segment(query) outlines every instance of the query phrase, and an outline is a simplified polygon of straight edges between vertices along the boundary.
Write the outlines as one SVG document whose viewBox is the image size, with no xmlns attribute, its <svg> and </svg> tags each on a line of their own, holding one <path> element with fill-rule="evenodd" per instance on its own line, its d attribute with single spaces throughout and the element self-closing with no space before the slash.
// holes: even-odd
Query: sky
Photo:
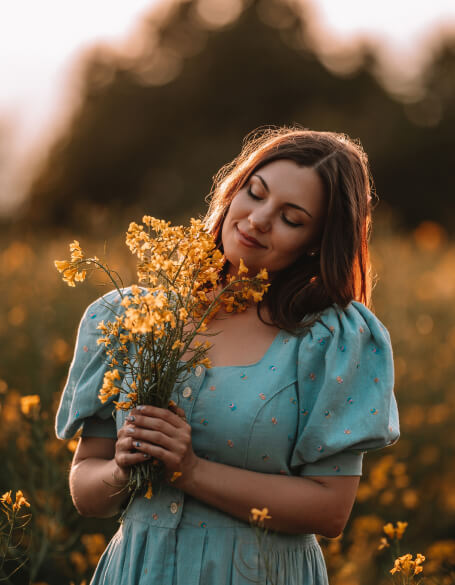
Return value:
<svg viewBox="0 0 455 585">
<path fill-rule="evenodd" d="M 0 178 L 0 214 L 8 209 L 24 187 L 20 182 L 25 180 L 25 175 L 18 173 L 18 167 L 44 143 L 65 102 L 71 77 L 80 54 L 99 42 L 116 45 L 126 43 L 133 34 L 141 16 L 148 12 L 153 5 L 164 0 L 25 0 L 10 0 L 2 8 L 0 22 L 0 128 L 5 136 L 9 134 L 7 150 L 0 143 L 0 164 L 4 165 Z M 395 67 L 397 75 L 413 72 L 424 57 L 426 49 L 441 30 L 455 29 L 455 0 L 435 0 L 418 2 L 411 0 L 307 0 L 313 14 L 320 51 L 329 53 L 358 39 L 367 37 L 374 40 L 382 49 L 383 58 Z M 230 0 L 213 0 L 217 2 L 227 2 Z M 13 190 L 16 197 L 10 197 Z"/>
</svg>

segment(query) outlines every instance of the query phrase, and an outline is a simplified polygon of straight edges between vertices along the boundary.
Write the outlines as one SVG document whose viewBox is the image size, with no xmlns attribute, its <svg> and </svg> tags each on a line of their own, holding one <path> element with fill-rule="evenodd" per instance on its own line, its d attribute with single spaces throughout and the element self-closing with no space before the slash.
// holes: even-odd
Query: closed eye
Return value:
<svg viewBox="0 0 455 585">
<path fill-rule="evenodd" d="M 286 218 L 287 217 L 283 214 L 282 213 L 281 217 L 284 222 L 288 225 L 292 227 L 299 227 L 303 225 L 304 224 L 293 222 Z"/>
<path fill-rule="evenodd" d="M 261 200 L 261 197 L 253 193 L 251 189 L 251 187 L 250 185 L 247 189 L 247 192 L 250 197 L 256 200 Z"/>
<path fill-rule="evenodd" d="M 281 218 L 283 222 L 291 227 L 297 228 L 303 225 L 302 223 L 298 223 L 290 221 L 282 212 L 281 217 Z M 247 189 L 247 193 L 252 199 L 257 200 L 262 200 L 263 198 L 257 195 L 252 191 L 251 186 L 250 184 Z"/>
</svg>

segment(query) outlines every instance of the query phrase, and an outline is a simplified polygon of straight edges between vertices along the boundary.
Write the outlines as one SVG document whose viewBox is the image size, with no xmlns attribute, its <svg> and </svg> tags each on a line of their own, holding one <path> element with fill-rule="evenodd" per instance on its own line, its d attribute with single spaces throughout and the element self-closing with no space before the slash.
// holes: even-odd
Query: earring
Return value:
<svg viewBox="0 0 455 585">
<path fill-rule="evenodd" d="M 311 250 L 313 251 L 309 251 L 307 254 L 307 255 L 312 257 L 316 255 L 318 251 L 316 250 Z"/>
</svg>

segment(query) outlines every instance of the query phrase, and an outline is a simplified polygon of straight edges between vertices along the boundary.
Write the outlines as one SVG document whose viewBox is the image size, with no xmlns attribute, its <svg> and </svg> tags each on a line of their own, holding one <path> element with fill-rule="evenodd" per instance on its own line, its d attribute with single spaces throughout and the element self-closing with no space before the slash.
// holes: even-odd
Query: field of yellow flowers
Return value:
<svg viewBox="0 0 455 585">
<path fill-rule="evenodd" d="M 367 456 L 363 477 L 352 516 L 343 535 L 336 539 L 321 539 L 328 566 L 331 585 L 375 585 L 415 583 L 455 585 L 455 434 L 453 430 L 455 407 L 455 247 L 439 225 L 425 221 L 412 233 L 404 234 L 383 222 L 373 236 L 373 265 L 379 277 L 374 296 L 374 310 L 391 332 L 396 361 L 396 393 L 400 409 L 402 437 L 397 445 Z M 61 442 L 54 437 L 53 418 L 72 355 L 77 324 L 87 304 L 111 288 L 96 275 L 84 286 L 69 290 L 54 268 L 53 260 L 65 256 L 71 236 L 50 241 L 29 237 L 0 239 L 0 291 L 2 302 L 0 372 L 0 533 L 0 582 L 15 584 L 64 585 L 89 583 L 91 573 L 111 534 L 116 528 L 116 519 L 99 521 L 79 517 L 72 506 L 66 477 L 76 441 Z M 128 283 L 134 280 L 135 266 L 121 238 L 109 242 L 107 259 Z M 87 253 L 103 257 L 103 242 L 81 241 Z"/>
</svg>

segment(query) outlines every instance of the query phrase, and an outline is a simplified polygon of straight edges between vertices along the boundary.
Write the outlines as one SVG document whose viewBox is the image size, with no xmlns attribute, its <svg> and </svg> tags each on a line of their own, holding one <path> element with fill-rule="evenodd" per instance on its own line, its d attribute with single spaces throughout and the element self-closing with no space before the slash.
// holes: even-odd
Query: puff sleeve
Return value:
<svg viewBox="0 0 455 585">
<path fill-rule="evenodd" d="M 56 418 L 56 433 L 59 438 L 66 439 L 73 437 L 80 427 L 83 426 L 83 435 L 111 438 L 117 438 L 116 424 L 113 417 L 114 407 L 112 402 L 116 397 L 111 397 L 107 403 L 102 404 L 97 396 L 103 383 L 104 374 L 107 368 L 105 345 L 96 343 L 102 333 L 96 328 L 100 321 L 113 321 L 115 313 L 120 314 L 120 296 L 117 291 L 113 291 L 96 300 L 88 307 L 83 316 L 79 326 L 73 360 L 70 367 L 68 377 L 62 395 Z"/>
<path fill-rule="evenodd" d="M 345 310 L 335 306 L 326 310 L 315 325 L 302 337 L 298 355 L 298 388 L 300 408 L 299 428 L 290 463 L 295 472 L 305 476 L 342 475 L 362 475 L 362 456 L 365 451 L 378 449 L 396 442 L 399 436 L 398 411 L 393 391 L 394 377 L 392 351 L 389 334 L 380 321 L 361 303 L 351 302 Z"/>
</svg>

